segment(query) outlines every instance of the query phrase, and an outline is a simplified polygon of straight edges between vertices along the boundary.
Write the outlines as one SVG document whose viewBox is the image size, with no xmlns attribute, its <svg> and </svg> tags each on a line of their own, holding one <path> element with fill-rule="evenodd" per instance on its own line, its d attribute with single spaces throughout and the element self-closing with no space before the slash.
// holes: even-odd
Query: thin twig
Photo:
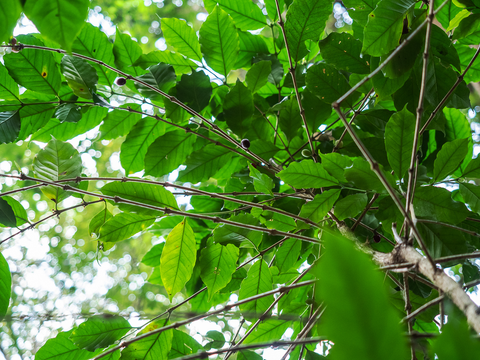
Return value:
<svg viewBox="0 0 480 360">
<path fill-rule="evenodd" d="M 357 227 L 366 214 L 369 210 L 373 204 L 377 199 L 379 195 L 378 193 L 375 193 L 372 198 L 358 218 L 351 228 L 351 231 L 354 232 Z"/>
</svg>

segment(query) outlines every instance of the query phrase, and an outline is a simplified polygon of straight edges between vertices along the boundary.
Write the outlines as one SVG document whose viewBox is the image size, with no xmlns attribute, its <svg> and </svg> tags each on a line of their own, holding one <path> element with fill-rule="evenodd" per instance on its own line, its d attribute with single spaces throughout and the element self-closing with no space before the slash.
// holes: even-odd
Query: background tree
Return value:
<svg viewBox="0 0 480 360">
<path fill-rule="evenodd" d="M 130 3 L 115 15 L 115 3 L 92 4 L 88 1 L 7 0 L 0 7 L 4 26 L 0 30 L 4 53 L 0 73 L 1 194 L 0 315 L 3 319 L 0 349 L 6 358 L 69 359 L 191 359 L 217 355 L 222 358 L 255 359 L 268 356 L 268 347 L 283 347 L 283 358 L 384 359 L 474 358 L 479 346 L 472 334 L 480 332 L 480 314 L 469 294 L 479 282 L 478 256 L 479 168 L 469 121 L 477 114 L 471 106 L 479 74 L 476 68 L 479 8 L 475 1 L 346 1 L 342 4 L 324 0 L 204 1 L 204 17 L 183 11 L 190 6 L 197 12 L 199 3 L 147 1 L 139 8 L 139 26 L 154 28 L 151 34 L 163 35 L 167 49 L 153 50 L 154 36 L 133 33 L 136 24 Z M 41 33 L 10 36 L 22 12 Z M 106 17 L 110 16 L 121 24 L 111 36 Z M 90 21 L 99 23 L 106 32 L 86 21 L 90 6 Z M 160 20 L 147 10 L 155 4 Z M 161 8 L 175 12 L 175 16 L 163 16 Z M 130 35 L 148 44 L 142 47 Z M 195 22 L 193 27 L 179 17 Z"/>
</svg>

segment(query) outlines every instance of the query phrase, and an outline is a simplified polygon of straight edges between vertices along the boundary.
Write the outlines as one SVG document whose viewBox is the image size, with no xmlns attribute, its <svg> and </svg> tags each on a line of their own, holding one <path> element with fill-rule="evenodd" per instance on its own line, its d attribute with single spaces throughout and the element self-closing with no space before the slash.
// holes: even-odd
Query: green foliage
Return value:
<svg viewBox="0 0 480 360">
<path fill-rule="evenodd" d="M 0 295 L 0 320 L 6 315 L 10 300 L 11 290 L 12 283 L 10 270 L 7 262 L 4 256 L 0 253 Z"/>
</svg>

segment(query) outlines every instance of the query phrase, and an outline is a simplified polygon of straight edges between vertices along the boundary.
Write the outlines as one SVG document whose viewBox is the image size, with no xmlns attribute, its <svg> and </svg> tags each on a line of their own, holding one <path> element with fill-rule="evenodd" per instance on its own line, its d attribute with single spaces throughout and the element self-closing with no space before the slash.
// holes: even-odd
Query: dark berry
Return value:
<svg viewBox="0 0 480 360">
<path fill-rule="evenodd" d="M 123 77 L 118 77 L 115 82 L 117 82 L 115 83 L 119 86 L 122 86 L 126 84 L 126 79 Z"/>
<path fill-rule="evenodd" d="M 376 242 L 374 243 L 379 243 L 381 240 L 381 238 L 379 234 L 377 233 L 376 232 L 373 238 L 373 240 Z"/>
<path fill-rule="evenodd" d="M 248 139 L 244 139 L 241 141 L 241 145 L 244 149 L 248 149 L 250 146 L 250 141 Z"/>
<path fill-rule="evenodd" d="M 17 40 L 14 36 L 10 41 L 11 46 L 12 45 L 16 45 L 17 44 Z"/>
</svg>

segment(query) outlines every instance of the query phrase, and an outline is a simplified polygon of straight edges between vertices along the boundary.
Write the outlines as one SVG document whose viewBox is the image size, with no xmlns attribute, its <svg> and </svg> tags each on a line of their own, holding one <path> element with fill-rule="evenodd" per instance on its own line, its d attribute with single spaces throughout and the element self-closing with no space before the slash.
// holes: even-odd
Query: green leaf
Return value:
<svg viewBox="0 0 480 360">
<path fill-rule="evenodd" d="M 379 193 L 385 193 L 386 189 L 379 179 L 377 175 L 372 171 L 370 165 L 367 161 L 362 158 L 355 158 L 353 161 L 353 166 L 345 170 L 345 177 L 349 182 L 353 182 L 356 188 L 367 190 L 373 190 Z M 380 164 L 380 169 L 383 173 L 389 183 L 395 188 L 395 182 L 391 174 L 386 172 L 381 169 L 383 168 Z"/>
<path fill-rule="evenodd" d="M 167 237 L 165 246 L 161 256 L 160 265 L 161 274 L 163 283 L 171 301 L 175 294 L 182 290 L 185 285 L 192 275 L 194 266 L 196 261 L 196 246 L 195 235 L 186 218 L 176 226 Z"/>
<path fill-rule="evenodd" d="M 69 86 L 77 96 L 88 99 L 92 99 L 92 94 L 96 89 L 95 87 L 98 81 L 98 76 L 95 69 L 88 63 L 84 60 L 70 55 L 65 55 L 62 59 L 61 67 L 62 69 L 62 73 L 65 77 Z"/>
<path fill-rule="evenodd" d="M 323 333 L 336 344 L 334 353 L 338 359 L 378 359 L 403 360 L 408 358 L 409 352 L 406 339 L 402 336 L 403 329 L 396 311 L 390 303 L 384 281 L 384 276 L 376 269 L 371 260 L 367 255 L 356 250 L 354 243 L 342 237 L 325 232 L 323 237 L 327 251 L 322 256 L 315 273 L 321 286 L 317 286 L 315 295 L 317 304 L 324 300 L 326 310 L 322 317 L 321 328 Z M 352 284 L 355 289 L 352 297 Z M 341 262 L 340 259 L 349 259 Z M 378 331 L 380 325 L 381 331 Z"/>
<path fill-rule="evenodd" d="M 125 360 L 167 360 L 169 351 L 172 347 L 173 331 L 175 331 L 171 329 L 145 337 L 133 343 L 121 351 L 121 358 Z M 149 324 L 146 328 L 139 332 L 137 336 L 141 336 L 155 329 L 163 327 L 166 323 L 165 319 L 161 319 Z"/>
<path fill-rule="evenodd" d="M 344 4 L 346 8 L 354 8 L 354 11 L 349 11 L 349 15 L 360 25 L 364 28 L 367 23 L 368 19 L 368 15 L 374 10 L 378 2 L 377 0 L 344 0 Z"/>
<path fill-rule="evenodd" d="M 238 227 L 230 225 L 225 225 L 215 228 L 213 234 L 215 243 L 218 243 L 224 245 L 229 244 L 233 244 L 239 247 L 250 247 L 250 248 L 258 246 L 262 239 L 262 235 L 260 232 Z M 245 224 L 258 226 L 259 222 L 258 219 L 249 214 L 243 214 L 230 217 L 229 220 Z"/>
<path fill-rule="evenodd" d="M 332 2 L 325 0 L 296 0 L 289 8 L 286 15 L 285 30 L 292 59 L 295 63 L 303 58 L 307 53 L 305 42 L 307 40 L 318 41 L 323 30 L 324 30 L 326 21 L 332 12 Z"/>
<path fill-rule="evenodd" d="M 468 147 L 469 139 L 457 139 L 450 142 L 445 143 L 440 150 L 434 163 L 434 176 L 433 181 L 435 182 L 443 179 L 454 172 L 460 165 L 465 158 L 468 152 Z"/>
<path fill-rule="evenodd" d="M 410 165 L 414 137 L 415 123 L 415 116 L 408 111 L 406 107 L 392 116 L 385 127 L 385 146 L 387 153 L 388 160 L 398 179 L 402 179 Z"/>
<path fill-rule="evenodd" d="M 284 106 L 280 112 L 279 123 L 280 128 L 284 133 L 288 140 L 291 141 L 295 136 L 298 130 L 302 125 L 302 120 L 299 109 L 298 102 L 295 96 L 291 96 L 289 99 L 282 102 Z"/>
<path fill-rule="evenodd" d="M 274 21 L 277 21 L 278 17 L 278 13 L 276 5 L 276 0 L 266 0 L 264 1 L 268 16 Z M 284 0 L 278 0 L 280 11 L 283 13 L 284 8 L 285 4 Z"/>
<path fill-rule="evenodd" d="M 33 161 L 33 169 L 37 178 L 44 180 L 51 181 L 74 178 L 81 175 L 82 169 L 82 161 L 78 152 L 70 143 L 64 142 L 54 139 L 52 139 L 43 150 L 39 151 L 36 157 Z M 50 186 L 40 188 L 42 192 L 51 200 L 58 203 L 72 194 L 58 187 Z M 69 183 L 63 183 L 64 186 Z"/>
<path fill-rule="evenodd" d="M 237 68 L 250 67 L 253 57 L 257 56 L 257 54 L 269 54 L 268 48 L 263 37 L 256 35 L 252 35 L 251 33 L 238 30 L 239 44 L 239 51 L 237 59 L 234 68 L 237 69 Z"/>
<path fill-rule="evenodd" d="M 347 218 L 354 217 L 360 213 L 367 205 L 367 195 L 364 193 L 357 194 L 351 195 L 345 197 L 337 202 L 335 206 L 334 213 L 339 220 L 343 220 Z"/>
<path fill-rule="evenodd" d="M 12 34 L 15 27 L 20 16 L 22 11 L 22 7 L 19 0 L 7 0 L 0 3 L 0 23 L 3 25 L 0 29 L 0 42 L 7 41 Z"/>
<path fill-rule="evenodd" d="M 437 13 L 435 17 L 440 23 L 444 29 L 448 28 L 450 23 L 461 10 L 461 9 L 454 4 L 455 3 L 449 1 L 445 6 L 443 6 L 441 10 Z M 438 8 L 443 2 L 442 0 L 435 0 L 434 4 L 436 11 Z"/>
<path fill-rule="evenodd" d="M 270 229 L 276 229 L 282 231 L 290 231 L 295 229 L 296 225 L 295 220 L 291 217 L 286 215 L 275 213 L 274 212 L 272 218 L 267 221 L 264 221 L 264 224 Z"/>
<path fill-rule="evenodd" d="M 86 350 L 81 349 L 76 346 L 69 338 L 71 332 L 61 332 L 54 338 L 50 339 L 36 352 L 35 357 L 38 360 L 61 360 L 65 359 L 86 360 L 92 358 L 92 353 Z"/>
<path fill-rule="evenodd" d="M 58 95 L 61 84 L 61 80 L 60 73 L 52 53 L 47 51 L 39 51 L 35 49 L 28 49 L 28 48 L 16 53 L 6 54 L 3 58 L 7 69 L 14 80 L 20 85 L 30 90 L 35 91 L 40 93 Z M 44 46 L 44 43 L 33 35 L 20 35 L 16 37 L 18 42 L 29 45 Z"/>
<path fill-rule="evenodd" d="M 62 124 L 62 122 L 67 122 L 76 123 L 81 120 L 82 115 L 76 104 L 62 104 L 57 107 L 57 108 L 55 112 L 55 118 L 59 120 Z"/>
<path fill-rule="evenodd" d="M 244 344 L 260 343 L 274 341 L 281 338 L 285 332 L 291 324 L 291 321 L 280 320 L 273 318 L 264 321 L 260 323 L 254 331 L 248 336 L 244 342 Z"/>
<path fill-rule="evenodd" d="M 213 330 L 207 332 L 206 337 L 213 340 L 205 345 L 205 350 L 209 350 L 213 348 L 218 349 L 222 348 L 225 344 L 225 340 L 224 335 L 220 332 Z"/>
<path fill-rule="evenodd" d="M 416 189 L 413 203 L 416 216 L 420 218 L 424 218 L 452 224 L 456 224 L 462 222 L 470 213 L 464 204 L 453 200 L 449 191 L 445 189 L 431 186 L 426 187 L 421 187 Z"/>
<path fill-rule="evenodd" d="M 442 333 L 432 341 L 432 349 L 437 355 L 439 360 L 457 359 L 470 360 L 474 360 L 480 351 L 480 345 L 476 339 L 471 335 L 471 331 L 465 319 L 456 319 L 452 316 L 449 316 L 449 321 L 442 329 Z"/>
<path fill-rule="evenodd" d="M 21 125 L 21 121 L 19 111 L 9 111 L 5 112 L 0 112 L 0 144 L 6 143 L 10 143 L 16 140 L 20 132 Z"/>
<path fill-rule="evenodd" d="M 104 348 L 109 346 L 117 340 L 121 339 L 132 327 L 127 320 L 120 316 L 106 314 L 102 315 L 97 315 L 90 318 L 78 326 L 78 328 L 74 329 L 70 338 L 78 347 L 90 351 L 94 351 L 99 348 Z"/>
<path fill-rule="evenodd" d="M 154 268 L 152 272 L 148 278 L 147 281 L 152 284 L 156 285 L 163 286 L 163 283 L 161 277 L 160 267 L 159 265 L 155 267 Z M 160 256 L 157 258 L 160 259 Z"/>
<path fill-rule="evenodd" d="M 226 77 L 230 71 L 234 68 L 237 59 L 239 48 L 239 38 L 235 27 L 234 22 L 230 16 L 217 5 L 214 10 L 210 14 L 200 28 L 200 43 L 202 47 L 202 52 L 208 65 L 215 71 Z"/>
<path fill-rule="evenodd" d="M 106 221 L 99 231 L 99 239 L 103 242 L 116 242 L 128 239 L 139 232 L 145 230 L 153 224 L 156 218 L 155 216 L 139 215 L 131 213 L 119 213 Z"/>
<path fill-rule="evenodd" d="M 7 262 L 5 258 L 0 251 L 0 321 L 6 315 L 9 305 L 11 293 L 12 280 L 10 270 Z"/>
<path fill-rule="evenodd" d="M 152 247 L 143 257 L 141 261 L 144 264 L 148 266 L 155 267 L 160 266 L 160 259 L 165 243 L 161 243 L 153 246 Z"/>
<path fill-rule="evenodd" d="M 332 208 L 339 196 L 341 191 L 340 189 L 333 189 L 322 192 L 324 193 L 315 195 L 315 198 L 303 205 L 299 216 L 307 218 L 317 223 L 321 221 L 327 214 Z"/>
<path fill-rule="evenodd" d="M 369 19 L 364 30 L 364 35 L 362 52 L 374 56 L 380 56 L 388 53 L 398 46 L 402 33 L 404 19 L 407 13 L 415 4 L 415 0 L 403 0 L 399 1 L 393 0 L 381 0 L 378 4 L 374 11 L 369 15 Z"/>
<path fill-rule="evenodd" d="M 111 196 L 117 196 L 140 203 L 162 208 L 166 207 L 175 209 L 179 209 L 174 197 L 173 194 L 161 186 L 136 182 L 127 182 L 113 181 L 105 185 L 100 189 L 103 194 Z M 149 214 L 161 215 L 162 214 L 151 209 L 142 208 L 134 205 L 120 203 L 120 209 L 131 212 L 148 215 Z"/>
<path fill-rule="evenodd" d="M 161 21 L 161 26 L 163 34 L 168 45 L 172 46 L 176 51 L 194 60 L 201 61 L 202 57 L 199 41 L 195 32 L 192 27 L 187 24 L 184 20 L 173 18 L 163 18 Z"/>
<path fill-rule="evenodd" d="M 191 74 L 183 74 L 180 81 L 176 87 L 177 93 L 176 95 L 179 100 L 198 112 L 202 111 L 209 103 L 212 92 L 212 86 L 209 77 L 202 70 Z"/>
<path fill-rule="evenodd" d="M 208 180 L 212 176 L 231 159 L 232 153 L 230 150 L 213 144 L 209 144 L 200 150 L 193 152 L 187 159 L 185 163 L 187 169 L 180 171 L 177 181 L 178 180 L 184 182 L 190 182 L 195 183 Z"/>
<path fill-rule="evenodd" d="M 109 210 L 105 208 L 106 209 L 102 210 L 94 216 L 91 220 L 89 224 L 89 233 L 92 237 L 94 233 L 98 236 L 100 232 L 100 228 L 111 218 L 113 217 L 113 216 Z"/>
<path fill-rule="evenodd" d="M 255 111 L 252 93 L 238 78 L 236 83 L 226 95 L 223 104 L 224 114 L 228 125 L 237 135 L 242 136 L 248 129 L 248 122 Z"/>
<path fill-rule="evenodd" d="M 480 178 L 480 158 L 478 157 L 474 159 L 467 165 L 467 166 L 463 172 L 462 177 L 473 178 Z"/>
<path fill-rule="evenodd" d="M 321 153 L 318 155 L 320 155 L 322 162 L 321 162 L 323 166 L 327 172 L 341 182 L 346 182 L 344 174 L 346 168 L 351 167 L 353 164 L 352 160 L 348 157 L 337 153 L 329 153 L 325 154 Z"/>
<path fill-rule="evenodd" d="M 289 165 L 288 168 L 278 173 L 278 175 L 282 180 L 296 188 L 318 188 L 338 185 L 338 180 L 327 173 L 322 164 L 316 163 L 312 160 L 304 160 L 300 162 L 294 162 Z"/>
<path fill-rule="evenodd" d="M 337 69 L 360 74 L 368 74 L 370 71 L 370 66 L 368 61 L 369 57 L 360 57 L 362 46 L 362 42 L 356 39 L 351 35 L 347 33 L 339 33 L 333 32 L 327 37 L 320 41 L 320 51 L 323 58 L 326 62 L 336 67 Z"/>
<path fill-rule="evenodd" d="M 237 360 L 263 360 L 263 357 L 256 353 L 252 351 L 246 350 L 242 350 L 244 351 L 239 351 L 237 354 Z"/>
<path fill-rule="evenodd" d="M 105 118 L 103 119 L 103 123 L 100 127 L 101 136 L 100 137 L 101 140 L 112 140 L 117 138 L 123 136 L 127 135 L 132 128 L 141 118 L 141 114 L 136 113 L 125 110 L 115 109 L 113 111 L 109 112 Z M 141 105 L 133 103 L 128 103 L 120 106 L 121 109 L 131 109 L 137 111 L 141 111 Z"/>
<path fill-rule="evenodd" d="M 138 76 L 144 73 L 143 71 L 137 67 L 133 65 L 139 58 L 142 54 L 142 50 L 136 41 L 132 40 L 129 34 L 121 34 L 117 26 L 114 45 L 113 50 L 115 57 L 115 64 L 117 65 L 118 69 L 123 71 L 134 76 Z"/>
<path fill-rule="evenodd" d="M 248 275 L 242 282 L 239 293 L 239 300 L 240 300 L 272 290 L 272 276 L 269 268 L 266 262 L 262 258 L 253 264 L 248 271 Z M 240 305 L 240 310 L 246 319 L 258 319 L 259 316 L 263 314 L 273 301 L 273 296 L 269 296 L 267 297 L 263 297 L 253 301 Z"/>
<path fill-rule="evenodd" d="M 168 355 L 168 359 L 171 359 L 197 353 L 199 351 L 203 350 L 203 348 L 195 339 L 184 332 L 174 329 L 173 332 L 172 346 L 170 351 Z"/>
<path fill-rule="evenodd" d="M 0 199 L 0 209 L 4 209 L 0 211 L 0 228 L 2 225 L 8 226 L 17 227 L 24 224 L 28 222 L 28 216 L 25 209 L 20 202 L 9 196 L 2 196 Z M 13 213 L 13 218 L 9 210 L 9 206 Z M 8 225 L 4 222 L 6 222 L 14 225 Z"/>
<path fill-rule="evenodd" d="M 302 242 L 297 239 L 290 239 L 285 240 L 276 253 L 275 258 L 275 263 L 280 273 L 285 272 L 289 270 L 294 266 L 297 261 L 301 251 L 302 247 Z"/>
<path fill-rule="evenodd" d="M 272 188 L 273 190 L 274 185 L 273 180 L 267 175 L 262 173 L 258 170 L 251 164 L 249 164 L 250 174 L 250 175 L 254 180 L 253 179 L 255 190 L 258 192 L 273 195 Z"/>
<path fill-rule="evenodd" d="M 204 5 L 208 12 L 211 13 L 217 4 L 231 16 L 235 22 L 236 29 L 245 30 L 255 30 L 263 28 L 267 25 L 265 17 L 261 11 L 260 7 L 248 0 L 205 0 Z"/>
<path fill-rule="evenodd" d="M 246 75 L 246 79 L 247 87 L 251 90 L 252 94 L 256 92 L 266 84 L 268 79 L 269 74 L 271 73 L 272 65 L 271 61 L 262 60 L 252 65 L 252 66 Z"/>
<path fill-rule="evenodd" d="M 165 133 L 165 127 L 164 123 L 151 118 L 144 118 L 137 122 L 127 136 L 121 147 L 120 157 L 120 161 L 124 169 L 126 174 L 134 173 L 144 169 L 144 159 L 150 145 L 159 137 Z"/>
<path fill-rule="evenodd" d="M 58 43 L 70 53 L 72 44 L 82 28 L 87 17 L 89 4 L 89 0 L 73 0 L 65 2 L 52 2 L 49 0 L 27 0 L 24 5 L 24 14 L 34 23 L 36 27 L 45 37 Z"/>
<path fill-rule="evenodd" d="M 469 205 L 471 209 L 475 212 L 480 213 L 480 188 L 476 185 L 471 184 L 467 183 L 461 183 L 459 186 L 460 193 L 465 203 Z"/>
<path fill-rule="evenodd" d="M 344 76 L 332 66 L 324 63 L 319 63 L 308 68 L 306 76 L 306 85 L 308 90 L 325 102 L 330 103 L 334 102 L 346 93 L 351 87 Z M 342 106 L 347 107 L 353 106 L 353 103 L 358 96 L 358 92 L 355 92 L 347 98 L 342 104 Z"/>
<path fill-rule="evenodd" d="M 193 150 L 193 146 L 196 140 L 194 133 L 188 133 L 182 130 L 174 130 L 156 139 L 149 147 L 145 156 L 145 172 L 146 174 L 158 177 L 166 175 L 177 168 L 183 163 L 184 163 L 187 157 Z"/>
<path fill-rule="evenodd" d="M 147 73 L 142 75 L 138 77 L 138 79 L 163 92 L 166 93 L 175 85 L 176 81 L 176 75 L 173 67 L 169 64 L 159 63 L 148 68 Z M 136 82 L 135 85 L 142 95 L 148 98 L 162 98 L 162 95 L 146 86 L 142 84 Z"/>
<path fill-rule="evenodd" d="M 9 74 L 7 70 L 3 64 L 0 64 L 0 98 L 6 100 L 18 100 L 19 96 L 19 88 L 15 81 Z M 11 1 L 18 1 L 16 0 L 8 0 Z"/>
<path fill-rule="evenodd" d="M 166 50 L 162 51 L 153 51 L 149 53 L 141 55 L 138 60 L 132 65 L 142 67 L 140 68 L 145 69 L 160 62 L 169 64 L 173 66 L 177 74 L 188 73 L 197 68 L 199 66 L 191 60 L 185 58 L 177 53 Z"/>
<path fill-rule="evenodd" d="M 113 67 L 115 66 L 114 62 L 113 45 L 109 40 L 106 34 L 96 27 L 89 23 L 86 23 L 83 27 L 80 33 L 73 43 L 72 50 L 73 52 L 93 58 Z M 98 82 L 102 85 L 106 85 L 112 88 L 113 82 L 117 74 L 110 69 L 95 63 L 90 64 L 95 68 L 99 78 Z"/>
<path fill-rule="evenodd" d="M 417 226 L 429 253 L 434 259 L 446 256 L 461 254 L 468 252 L 466 241 L 463 233 L 462 233 L 455 229 L 438 224 L 424 223 L 418 223 Z"/>
</svg>

